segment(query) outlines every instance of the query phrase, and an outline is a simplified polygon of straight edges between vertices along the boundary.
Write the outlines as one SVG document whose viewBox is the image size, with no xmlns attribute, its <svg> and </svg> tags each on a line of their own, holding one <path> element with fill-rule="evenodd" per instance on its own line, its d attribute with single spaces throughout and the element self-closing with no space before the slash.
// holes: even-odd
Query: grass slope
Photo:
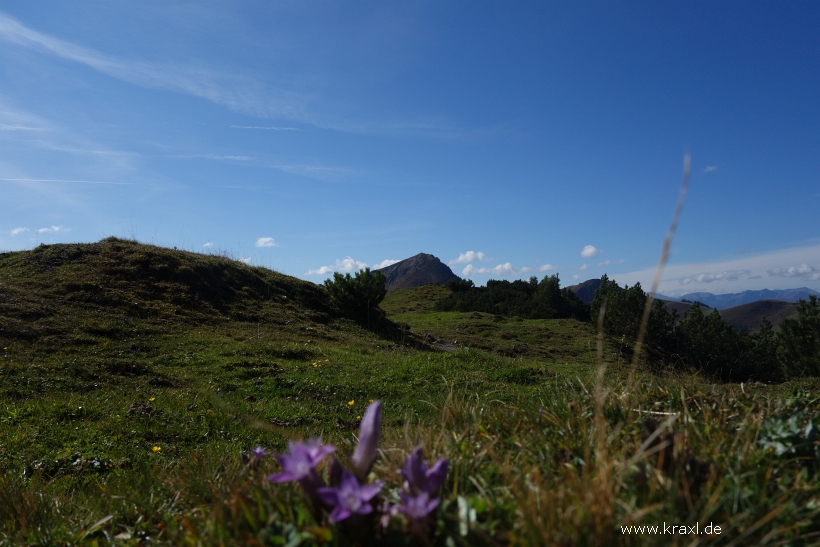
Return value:
<svg viewBox="0 0 820 547">
<path fill-rule="evenodd" d="M 110 239 L 95 244 L 42 246 L 34 250 L 0 255 L 0 442 L 0 545 L 346 545 L 328 521 L 312 522 L 296 487 L 263 481 L 279 464 L 267 457 L 256 471 L 240 466 L 238 452 L 259 444 L 279 452 L 294 437 L 318 436 L 339 446 L 342 460 L 352 452 L 358 420 L 370 399 L 384 401 L 384 437 L 376 471 L 391 490 L 400 486 L 395 470 L 409 450 L 423 444 L 427 458 L 451 459 L 440 519 L 441 545 L 670 544 L 670 537 L 621 534 L 621 525 L 722 523 L 723 535 L 697 538 L 699 544 L 816 543 L 820 514 L 816 428 L 820 426 L 818 384 L 809 380 L 780 386 L 707 385 L 699 377 L 637 375 L 629 380 L 614 343 L 608 341 L 603 354 L 610 366 L 601 389 L 595 389 L 595 333 L 588 325 L 571 321 L 520 321 L 481 314 L 437 313 L 432 307 L 447 291 L 436 285 L 392 292 L 383 304 L 388 316 L 411 326 L 407 338 L 427 333 L 460 346 L 453 351 L 417 349 L 380 337 L 335 314 L 322 287 L 229 260 Z M 380 544 L 403 545 L 401 534 Z"/>
</svg>

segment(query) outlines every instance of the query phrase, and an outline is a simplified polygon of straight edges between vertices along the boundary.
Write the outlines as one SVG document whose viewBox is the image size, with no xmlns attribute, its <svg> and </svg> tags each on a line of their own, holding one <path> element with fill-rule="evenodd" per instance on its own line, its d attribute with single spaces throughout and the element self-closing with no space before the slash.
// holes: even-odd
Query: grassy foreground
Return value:
<svg viewBox="0 0 820 547">
<path fill-rule="evenodd" d="M 228 260 L 113 240 L 90 245 L 52 246 L 0 257 L 0 545 L 346 545 L 332 525 L 310 518 L 297 486 L 267 483 L 264 476 L 280 469 L 270 456 L 255 470 L 240 465 L 239 452 L 257 445 L 281 452 L 289 439 L 317 436 L 340 447 L 342 460 L 352 453 L 358 420 L 370 399 L 384 402 L 383 438 L 375 472 L 393 491 L 401 485 L 396 471 L 408 451 L 421 444 L 428 459 L 450 458 L 439 521 L 441 545 L 820 545 L 820 382 L 809 380 L 779 385 L 711 384 L 696 376 L 631 374 L 620 360 L 618 342 L 605 341 L 606 374 L 599 381 L 595 331 L 590 326 L 568 320 L 517 321 L 484 314 L 434 313 L 431 304 L 442 289 L 431 287 L 392 293 L 383 305 L 390 317 L 410 327 L 410 332 L 456 344 L 452 352 L 414 342 L 413 349 L 394 336 L 378 336 L 338 316 L 327 304 L 321 287 Z M 721 526 L 720 534 L 660 533 L 664 526 Z M 655 534 L 622 526 L 662 526 Z M 399 545 L 405 540 L 392 536 L 384 545 Z"/>
</svg>

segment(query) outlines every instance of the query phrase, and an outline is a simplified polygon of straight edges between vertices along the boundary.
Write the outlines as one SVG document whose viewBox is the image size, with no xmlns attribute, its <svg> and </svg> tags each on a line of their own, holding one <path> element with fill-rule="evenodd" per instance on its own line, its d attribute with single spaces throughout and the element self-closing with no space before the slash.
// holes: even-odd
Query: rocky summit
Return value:
<svg viewBox="0 0 820 547">
<path fill-rule="evenodd" d="M 447 265 L 431 254 L 420 253 L 416 255 L 386 267 L 379 270 L 386 276 L 386 287 L 388 291 L 404 288 L 440 283 L 444 283 L 449 280 L 458 278 Z"/>
</svg>

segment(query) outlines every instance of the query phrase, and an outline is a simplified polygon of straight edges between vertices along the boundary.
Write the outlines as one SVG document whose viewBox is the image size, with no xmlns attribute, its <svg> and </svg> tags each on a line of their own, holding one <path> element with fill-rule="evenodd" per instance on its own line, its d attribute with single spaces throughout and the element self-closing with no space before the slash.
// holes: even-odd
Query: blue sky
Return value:
<svg viewBox="0 0 820 547">
<path fill-rule="evenodd" d="M 820 287 L 820 2 L 414 2 L 274 1 L 220 2 L 0 1 L 0 250 L 29 249 L 41 243 L 91 242 L 111 235 L 201 252 L 221 253 L 319 283 L 334 272 L 389 263 L 421 252 L 432 253 L 475 282 L 559 273 L 564 285 L 606 274 L 620 282 L 649 284 L 678 194 L 685 150 L 693 157 L 690 189 L 661 291 L 672 295 L 698 291 L 721 293 L 763 288 Z"/>
</svg>

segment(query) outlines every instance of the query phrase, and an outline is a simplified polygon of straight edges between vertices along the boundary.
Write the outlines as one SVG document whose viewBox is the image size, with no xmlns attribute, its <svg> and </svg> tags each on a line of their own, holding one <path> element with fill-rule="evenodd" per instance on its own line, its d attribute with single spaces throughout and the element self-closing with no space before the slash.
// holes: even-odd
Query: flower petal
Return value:
<svg viewBox="0 0 820 547">
<path fill-rule="evenodd" d="M 352 456 L 352 461 L 355 473 L 360 480 L 364 480 L 368 474 L 376 457 L 377 453 L 381 424 L 381 402 L 377 400 L 369 405 L 366 410 L 360 425 L 359 440 Z"/>
</svg>

